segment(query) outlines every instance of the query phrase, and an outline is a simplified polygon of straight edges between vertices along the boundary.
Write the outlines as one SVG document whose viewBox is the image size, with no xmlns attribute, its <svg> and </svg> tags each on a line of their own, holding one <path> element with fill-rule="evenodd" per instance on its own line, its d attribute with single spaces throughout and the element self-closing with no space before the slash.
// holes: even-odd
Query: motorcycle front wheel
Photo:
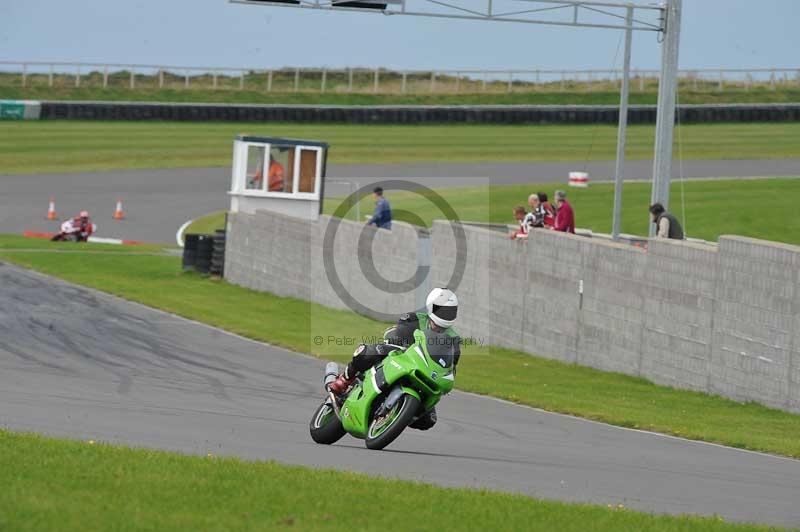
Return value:
<svg viewBox="0 0 800 532">
<path fill-rule="evenodd" d="M 367 434 L 365 438 L 366 447 L 375 450 L 381 450 L 395 440 L 412 421 L 418 411 L 420 404 L 419 400 L 415 397 L 404 393 L 401 398 L 396 402 L 390 411 L 371 420 Z"/>
<path fill-rule="evenodd" d="M 315 443 L 329 445 L 334 443 L 343 437 L 346 433 L 339 418 L 330 403 L 330 400 L 327 400 L 318 407 L 313 416 L 310 423 L 310 434 Z"/>
</svg>

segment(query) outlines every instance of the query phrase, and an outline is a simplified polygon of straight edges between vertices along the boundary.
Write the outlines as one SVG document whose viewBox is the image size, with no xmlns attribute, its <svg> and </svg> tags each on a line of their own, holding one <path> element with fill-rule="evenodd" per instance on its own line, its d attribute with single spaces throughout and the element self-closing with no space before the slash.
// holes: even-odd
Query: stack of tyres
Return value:
<svg viewBox="0 0 800 532">
<path fill-rule="evenodd" d="M 210 273 L 214 275 L 223 276 L 224 272 L 225 249 L 226 239 L 225 230 L 219 230 L 213 237 L 213 243 L 211 261 Z"/>
<path fill-rule="evenodd" d="M 184 239 L 183 258 L 182 264 L 184 271 L 191 271 L 195 269 L 197 258 L 198 239 L 200 235 L 196 234 L 186 234 Z"/>
<path fill-rule="evenodd" d="M 197 254 L 195 264 L 195 270 L 200 273 L 206 274 L 210 273 L 213 249 L 213 235 L 205 234 L 199 234 L 197 241 Z"/>
</svg>

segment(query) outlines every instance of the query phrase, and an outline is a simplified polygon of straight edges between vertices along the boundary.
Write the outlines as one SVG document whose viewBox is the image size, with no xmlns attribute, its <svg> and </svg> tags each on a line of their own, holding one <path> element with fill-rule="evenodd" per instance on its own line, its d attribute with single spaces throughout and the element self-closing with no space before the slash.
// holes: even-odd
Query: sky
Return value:
<svg viewBox="0 0 800 532">
<path fill-rule="evenodd" d="M 224 0 L 82 0 L 74 3 L 61 0 L 1 0 L 0 5 L 0 60 L 73 61 L 192 66 L 271 68 L 286 66 L 327 67 L 359 66 L 410 69 L 604 69 L 621 66 L 620 31 L 477 22 L 325 12 L 232 4 Z M 800 67 L 800 0 L 684 0 L 680 68 L 711 68 Z M 657 68 L 661 59 L 655 33 L 635 33 L 631 65 L 635 68 Z"/>
</svg>

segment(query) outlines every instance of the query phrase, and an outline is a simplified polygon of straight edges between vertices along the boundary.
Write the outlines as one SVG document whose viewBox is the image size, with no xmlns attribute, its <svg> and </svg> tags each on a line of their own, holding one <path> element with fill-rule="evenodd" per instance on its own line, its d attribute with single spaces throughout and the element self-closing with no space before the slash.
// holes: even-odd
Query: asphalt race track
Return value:
<svg viewBox="0 0 800 532">
<path fill-rule="evenodd" d="M 321 396 L 322 361 L 243 339 L 202 325 L 0 263 L 0 426 L 16 430 L 205 454 L 212 453 L 360 471 L 375 475 L 413 479 L 450 486 L 476 486 L 523 493 L 542 498 L 616 504 L 651 512 L 718 514 L 726 519 L 795 526 L 800 525 L 800 461 L 776 457 L 612 427 L 458 392 L 445 399 L 439 410 L 440 423 L 428 434 L 410 430 L 383 452 L 366 451 L 362 443 L 348 437 L 332 447 L 314 445 L 308 434 L 308 421 Z"/>
<path fill-rule="evenodd" d="M 59 224 L 45 220 L 49 196 L 55 196 L 57 210 L 61 220 L 85 209 L 90 211 L 99 227 L 98 236 L 121 238 L 160 243 L 174 243 L 176 230 L 186 221 L 214 211 L 225 210 L 228 205 L 230 168 L 147 170 L 131 170 L 66 174 L 0 175 L 0 232 L 55 231 Z M 430 187 L 467 186 L 489 182 L 501 184 L 566 182 L 568 171 L 587 169 L 594 180 L 613 179 L 614 161 L 554 163 L 543 162 L 521 163 L 474 163 L 367 165 L 330 165 L 328 178 L 348 178 L 363 187 L 377 178 L 413 178 L 420 183 Z M 711 177 L 800 176 L 800 158 L 770 161 L 683 161 L 684 177 Z M 626 179 L 650 179 L 651 161 L 628 161 L 626 168 Z M 349 186 L 328 182 L 326 195 L 342 196 L 349 193 Z M 127 218 L 120 223 L 112 219 L 117 197 L 122 199 Z M 676 160 L 673 166 L 674 176 L 679 176 L 680 166 Z M 487 179 L 476 182 L 475 177 Z"/>
</svg>

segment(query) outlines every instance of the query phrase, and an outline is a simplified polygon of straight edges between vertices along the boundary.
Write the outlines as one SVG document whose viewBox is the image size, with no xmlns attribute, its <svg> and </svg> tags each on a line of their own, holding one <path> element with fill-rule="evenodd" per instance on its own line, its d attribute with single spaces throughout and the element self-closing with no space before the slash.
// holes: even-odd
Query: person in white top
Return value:
<svg viewBox="0 0 800 532">
<path fill-rule="evenodd" d="M 546 214 L 547 214 L 539 198 L 538 194 L 531 194 L 528 199 L 528 203 L 531 208 L 531 212 L 528 214 L 529 218 L 529 229 L 544 227 L 544 219 Z"/>
</svg>

